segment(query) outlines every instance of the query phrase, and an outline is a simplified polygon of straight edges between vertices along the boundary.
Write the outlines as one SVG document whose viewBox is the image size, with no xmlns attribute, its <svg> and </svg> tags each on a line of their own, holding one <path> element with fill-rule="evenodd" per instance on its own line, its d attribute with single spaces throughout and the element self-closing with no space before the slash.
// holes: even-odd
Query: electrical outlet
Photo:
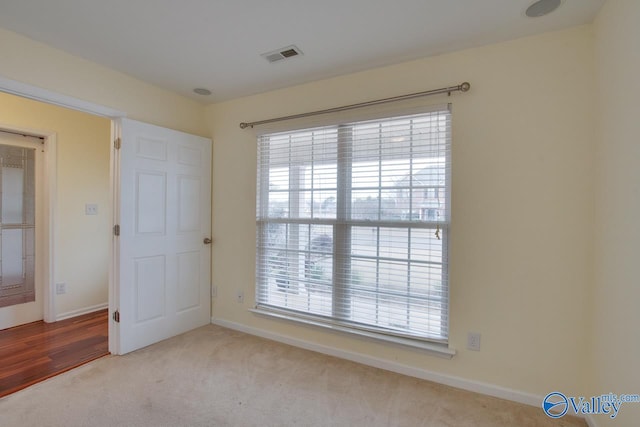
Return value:
<svg viewBox="0 0 640 427">
<path fill-rule="evenodd" d="M 479 333 L 469 332 L 468 334 L 467 345 L 467 349 L 469 350 L 476 351 L 480 351 L 481 334 Z"/>
<path fill-rule="evenodd" d="M 66 288 L 66 283 L 60 282 L 62 283 L 56 283 L 56 294 L 59 295 L 66 294 L 67 289 Z"/>
<path fill-rule="evenodd" d="M 237 303 L 244 303 L 244 292 L 241 290 L 237 290 L 236 295 L 236 299 Z"/>
<path fill-rule="evenodd" d="M 85 204 L 85 215 L 97 215 L 98 213 L 98 205 L 96 204 Z"/>
</svg>

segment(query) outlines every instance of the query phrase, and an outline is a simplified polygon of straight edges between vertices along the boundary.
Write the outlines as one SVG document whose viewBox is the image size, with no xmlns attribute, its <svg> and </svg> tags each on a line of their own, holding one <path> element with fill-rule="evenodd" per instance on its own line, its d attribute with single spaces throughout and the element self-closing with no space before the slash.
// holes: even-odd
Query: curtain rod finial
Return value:
<svg viewBox="0 0 640 427">
<path fill-rule="evenodd" d="M 460 86 L 460 90 L 463 92 L 467 92 L 470 88 L 470 83 L 468 82 L 463 82 Z"/>
<path fill-rule="evenodd" d="M 239 125 L 241 129 L 244 129 L 248 127 L 249 125 L 247 123 L 243 122 L 241 123 L 239 124 L 241 125 Z"/>
</svg>

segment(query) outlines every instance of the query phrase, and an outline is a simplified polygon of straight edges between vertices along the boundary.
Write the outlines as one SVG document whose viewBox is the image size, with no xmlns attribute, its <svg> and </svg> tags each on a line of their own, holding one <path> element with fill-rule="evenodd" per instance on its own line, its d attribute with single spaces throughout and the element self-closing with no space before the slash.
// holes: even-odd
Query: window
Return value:
<svg viewBox="0 0 640 427">
<path fill-rule="evenodd" d="M 446 343 L 448 336 L 448 261 L 451 114 L 446 106 L 435 111 L 399 117 L 261 135 L 258 140 L 257 249 L 257 309 L 317 323 L 325 323 L 362 331 Z"/>
</svg>

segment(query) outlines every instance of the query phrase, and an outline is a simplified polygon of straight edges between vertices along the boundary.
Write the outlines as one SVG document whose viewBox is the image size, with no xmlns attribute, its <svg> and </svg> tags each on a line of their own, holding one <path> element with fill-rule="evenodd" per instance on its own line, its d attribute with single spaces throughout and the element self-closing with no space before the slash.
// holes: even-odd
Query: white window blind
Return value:
<svg viewBox="0 0 640 427">
<path fill-rule="evenodd" d="M 450 211 L 451 115 L 448 106 L 432 112 L 262 135 L 258 137 L 257 252 L 257 308 L 285 314 L 289 317 L 320 322 L 379 333 L 446 343 L 448 338 L 448 244 Z"/>
</svg>

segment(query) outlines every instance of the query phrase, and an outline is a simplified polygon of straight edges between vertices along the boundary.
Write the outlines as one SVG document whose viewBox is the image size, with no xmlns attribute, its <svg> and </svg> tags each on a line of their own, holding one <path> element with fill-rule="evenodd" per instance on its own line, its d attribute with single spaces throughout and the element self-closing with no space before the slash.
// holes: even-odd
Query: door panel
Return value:
<svg viewBox="0 0 640 427">
<path fill-rule="evenodd" d="M 165 317 L 166 313 L 166 257 L 162 255 L 151 257 L 140 257 L 134 258 L 135 270 L 135 283 L 134 281 L 136 303 L 134 307 L 135 323 L 139 324 L 145 322 Z"/>
<path fill-rule="evenodd" d="M 196 251 L 178 254 L 178 295 L 177 308 L 180 312 L 187 310 L 197 308 L 200 300 L 200 290 L 198 286 L 199 280 L 198 273 L 200 270 L 200 254 Z"/>
<path fill-rule="evenodd" d="M 182 233 L 194 232 L 198 230 L 200 225 L 200 214 L 201 206 L 199 190 L 202 184 L 199 178 L 195 177 L 190 177 L 180 176 L 178 179 L 178 231 Z"/>
<path fill-rule="evenodd" d="M 20 167 L 2 164 L 1 178 L 2 180 L 2 223 L 15 223 L 19 224 L 23 222 L 23 210 L 24 198 L 23 196 L 25 172 L 24 168 Z M 4 156 L 0 155 L 4 161 Z"/>
<path fill-rule="evenodd" d="M 136 223 L 136 235 L 150 234 L 165 235 L 167 190 L 166 173 L 142 172 L 136 171 L 136 211 L 135 215 Z"/>
<path fill-rule="evenodd" d="M 37 283 L 36 272 L 36 214 L 36 177 L 37 167 L 41 167 L 43 159 L 43 146 L 37 138 L 28 138 L 0 132 L 0 329 L 11 327 L 43 319 L 43 306 Z"/>
<path fill-rule="evenodd" d="M 206 324 L 210 322 L 210 246 L 203 243 L 204 237 L 210 237 L 211 211 L 211 140 L 131 120 L 121 120 L 121 144 L 119 164 L 120 174 L 119 192 L 120 196 L 119 213 L 120 236 L 115 238 L 118 257 L 116 285 L 120 322 L 117 326 L 117 353 L 123 354 Z"/>
<path fill-rule="evenodd" d="M 3 288 L 12 288 L 23 284 L 23 276 L 26 276 L 24 269 L 23 256 L 23 230 L 19 229 L 4 229 L 1 234 L 2 236 L 2 246 L 1 279 Z"/>
</svg>

